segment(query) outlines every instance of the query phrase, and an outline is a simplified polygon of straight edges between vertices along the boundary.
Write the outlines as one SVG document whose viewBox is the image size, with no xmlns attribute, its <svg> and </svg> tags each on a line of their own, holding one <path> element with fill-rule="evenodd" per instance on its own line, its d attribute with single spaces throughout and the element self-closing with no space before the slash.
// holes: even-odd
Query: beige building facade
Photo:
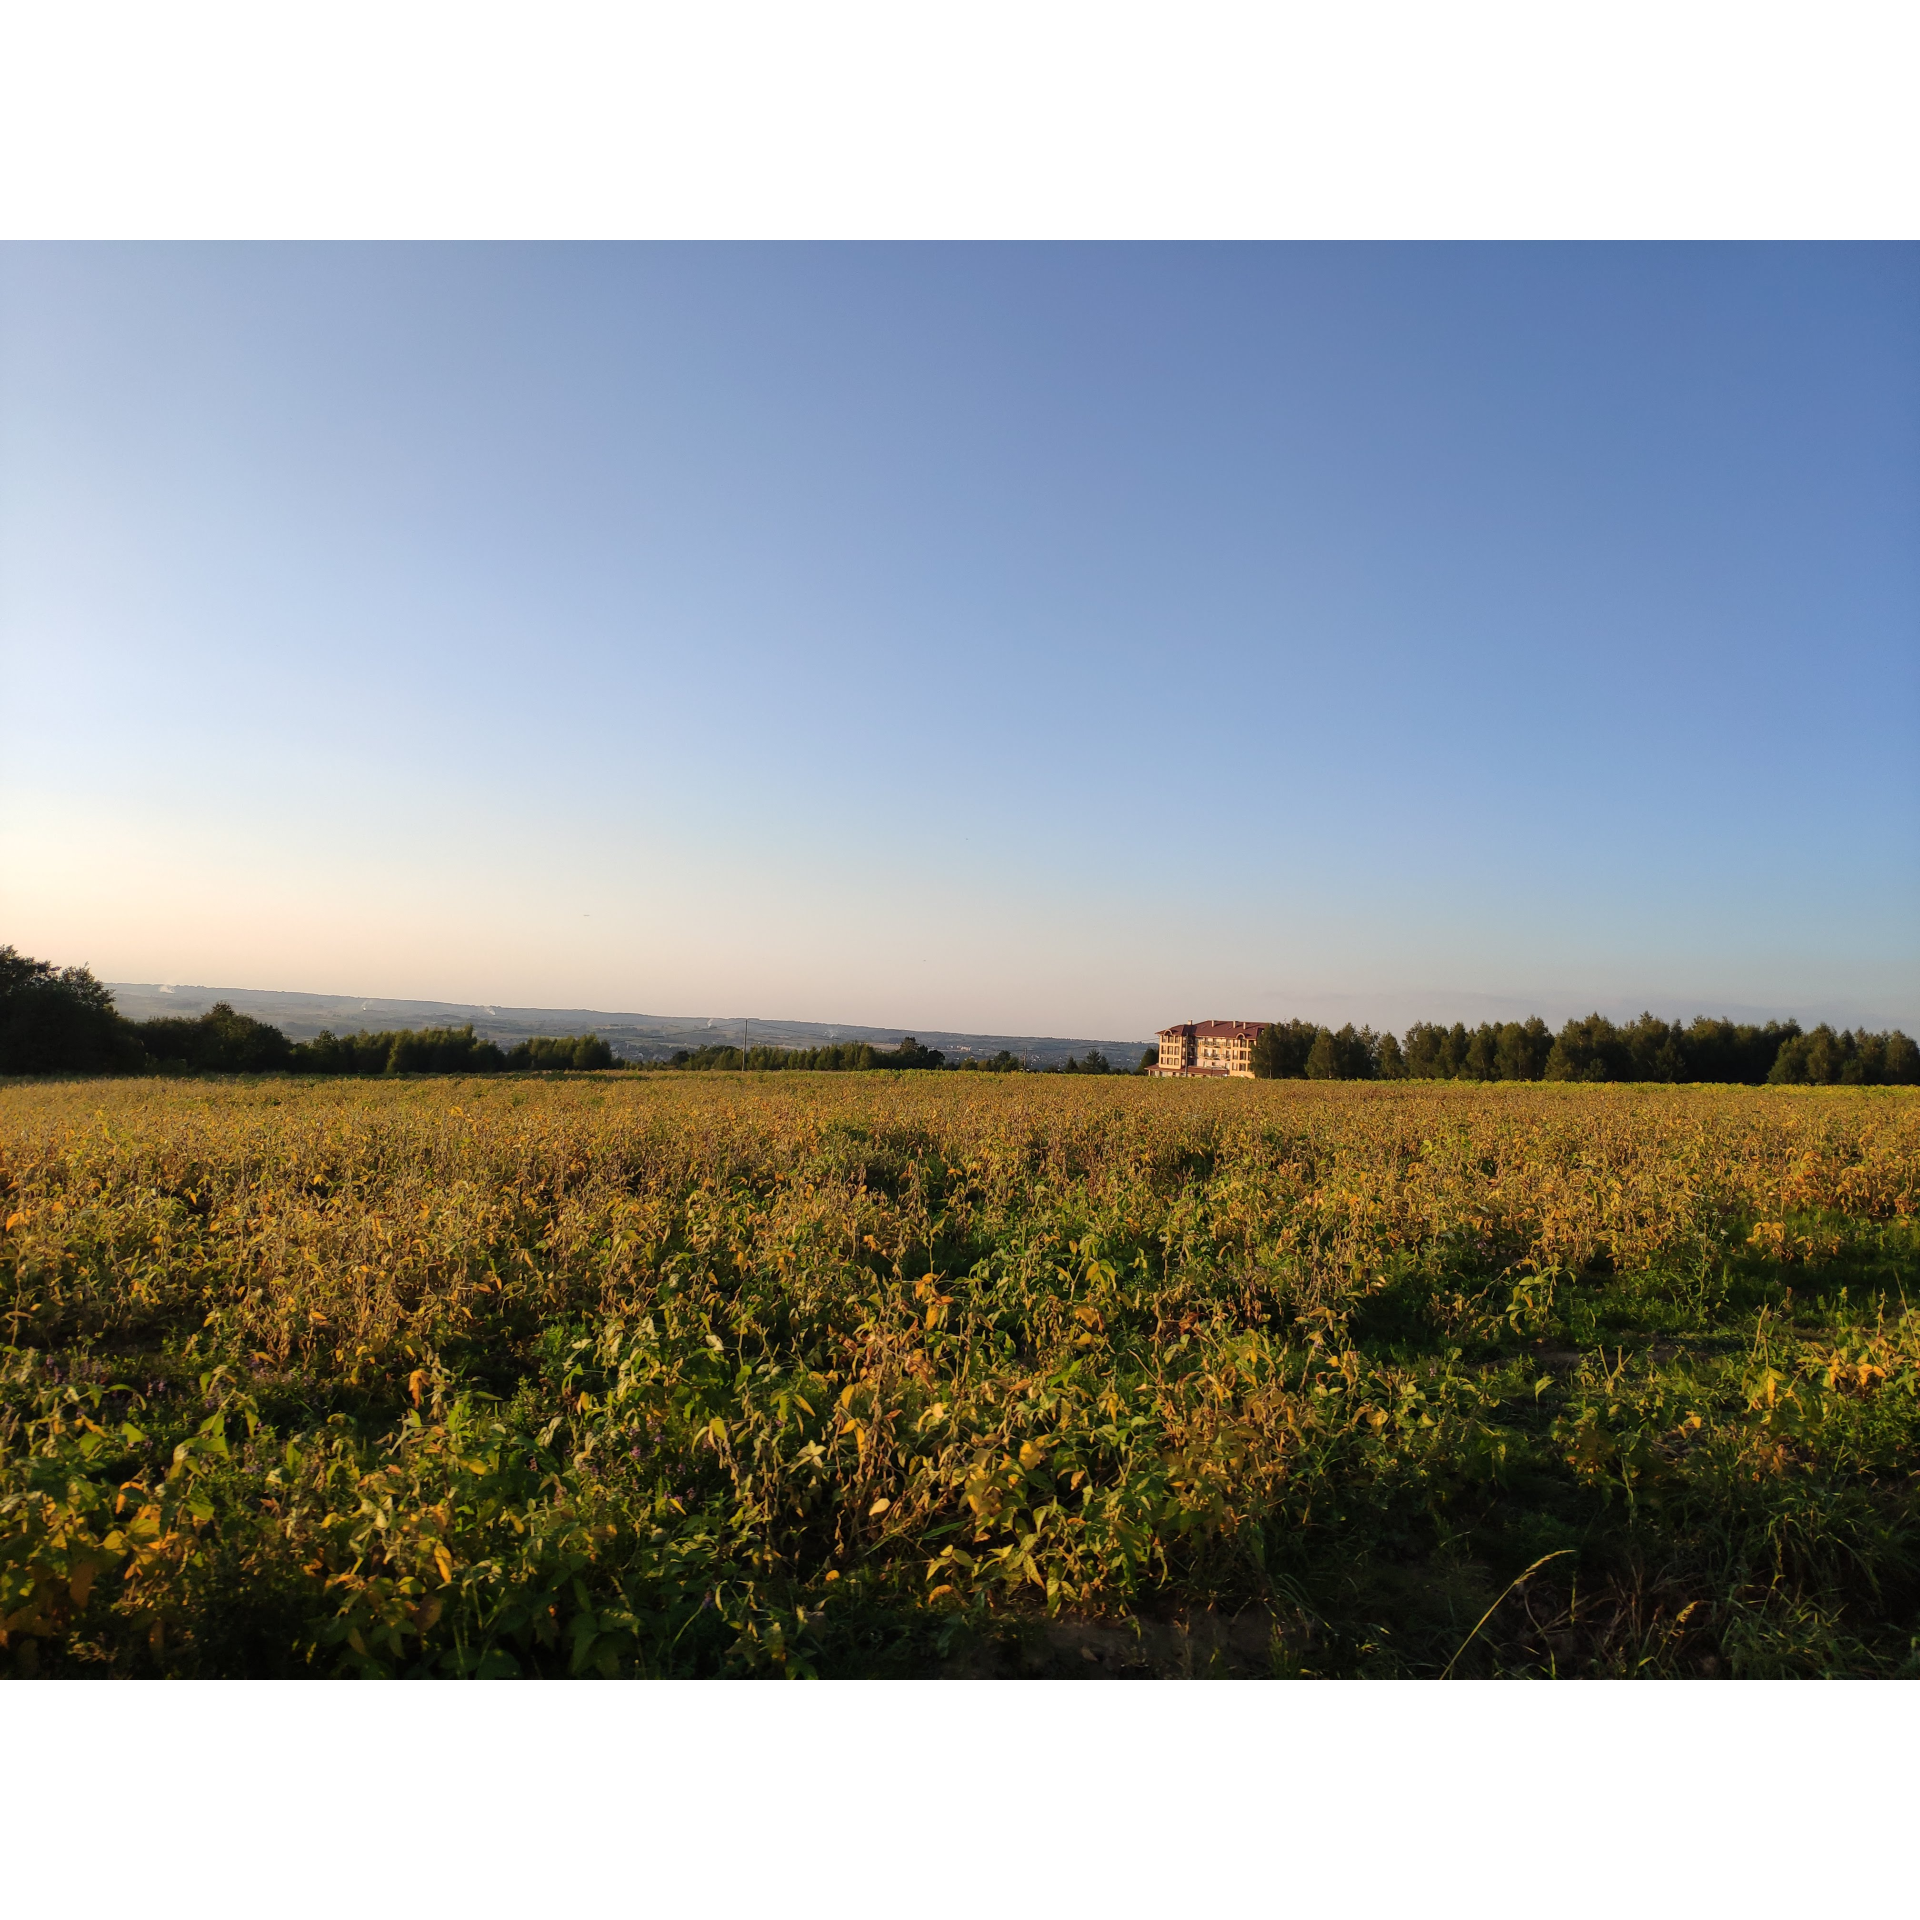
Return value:
<svg viewBox="0 0 1920 1920">
<path fill-rule="evenodd" d="M 1180 1024 L 1161 1031 L 1158 1036 L 1159 1051 L 1157 1064 L 1148 1071 L 1153 1077 L 1253 1077 L 1252 1052 L 1255 1041 L 1268 1023 L 1224 1020 L 1209 1020 Z"/>
</svg>

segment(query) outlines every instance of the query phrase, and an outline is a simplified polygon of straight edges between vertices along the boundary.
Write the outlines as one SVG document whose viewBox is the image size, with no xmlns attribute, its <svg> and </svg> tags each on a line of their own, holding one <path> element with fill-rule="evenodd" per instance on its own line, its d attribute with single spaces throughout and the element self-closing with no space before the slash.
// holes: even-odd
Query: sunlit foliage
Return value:
<svg viewBox="0 0 1920 1920">
<path fill-rule="evenodd" d="M 1920 1098 L 1899 1090 L 1146 1081 L 1132 1075 L 780 1074 L 573 1079 L 134 1081 L 0 1087 L 5 1348 L 0 1367 L 0 1662 L 15 1671 L 141 1674 L 590 1674 L 1188 1670 L 1382 1674 L 1891 1673 L 1913 1670 L 1920 1585 L 1920 1322 L 1905 1306 L 1920 1271 Z"/>
</svg>

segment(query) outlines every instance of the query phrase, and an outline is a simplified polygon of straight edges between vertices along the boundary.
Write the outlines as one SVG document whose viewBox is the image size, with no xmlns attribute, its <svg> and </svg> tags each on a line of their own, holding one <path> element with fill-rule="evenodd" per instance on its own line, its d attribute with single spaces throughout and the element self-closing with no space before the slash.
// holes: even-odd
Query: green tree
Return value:
<svg viewBox="0 0 1920 1920">
<path fill-rule="evenodd" d="M 298 1072 L 318 1074 L 391 1075 L 416 1074 L 487 1074 L 503 1071 L 538 1072 L 607 1070 L 618 1065 L 609 1044 L 599 1035 L 534 1035 L 505 1052 L 492 1040 L 476 1036 L 470 1024 L 457 1028 L 408 1029 L 337 1036 L 329 1030 L 291 1050 L 285 1064 Z"/>
<path fill-rule="evenodd" d="M 1677 1025 L 1666 1022 L 1648 1012 L 1644 1013 L 1622 1030 L 1620 1037 L 1627 1056 L 1624 1077 L 1634 1081 L 1673 1083 L 1689 1078 L 1683 1030 Z"/>
<path fill-rule="evenodd" d="M 1461 1077 L 1483 1082 L 1499 1078 L 1498 1053 L 1499 1030 L 1487 1023 L 1483 1023 L 1468 1036 L 1464 1054 L 1457 1071 Z"/>
<path fill-rule="evenodd" d="M 83 965 L 62 969 L 24 955 L 11 945 L 0 947 L 0 1074 L 137 1071 L 146 1057 L 130 1025 L 116 1013 L 109 989 Z"/>
<path fill-rule="evenodd" d="M 511 1056 L 504 1056 L 495 1044 L 476 1039 L 470 1025 L 456 1029 L 401 1030 L 388 1037 L 387 1057 L 382 1071 L 389 1075 L 424 1073 L 461 1073 L 497 1071 L 504 1065 L 517 1064 Z"/>
<path fill-rule="evenodd" d="M 1768 1022 L 1764 1027 L 1703 1016 L 1696 1017 L 1683 1036 L 1687 1078 L 1698 1082 L 1760 1084 L 1768 1078 L 1784 1043 L 1800 1038 L 1801 1030 L 1797 1022 Z"/>
<path fill-rule="evenodd" d="M 1920 1048 L 1898 1028 L 1878 1035 L 1865 1030 L 1836 1030 L 1823 1022 L 1810 1031 L 1782 1044 L 1768 1078 L 1772 1083 L 1789 1085 L 1880 1084 L 1920 1084 Z"/>
<path fill-rule="evenodd" d="M 279 1028 L 238 1012 L 224 1000 L 199 1017 L 162 1017 L 139 1023 L 134 1029 L 149 1056 L 165 1070 L 179 1072 L 261 1073 L 286 1071 L 295 1064 L 295 1048 Z"/>
<path fill-rule="evenodd" d="M 1377 1041 L 1370 1029 L 1355 1030 L 1350 1022 L 1337 1032 L 1324 1028 L 1319 1029 L 1308 1054 L 1305 1069 L 1306 1078 L 1352 1080 L 1373 1078 L 1375 1070 Z"/>
<path fill-rule="evenodd" d="M 875 1064 L 881 1067 L 899 1070 L 936 1070 L 944 1066 L 944 1056 L 940 1051 L 923 1047 L 913 1035 L 905 1035 L 891 1053 L 881 1052 L 877 1054 Z"/>
<path fill-rule="evenodd" d="M 1308 1078 L 1308 1059 L 1320 1030 L 1313 1023 L 1300 1021 L 1274 1022 L 1261 1030 L 1251 1050 L 1251 1064 L 1256 1078 Z"/>
<path fill-rule="evenodd" d="M 1469 1049 L 1469 1036 L 1463 1024 L 1455 1023 L 1450 1029 L 1437 1024 L 1421 1022 L 1411 1027 L 1406 1037 L 1405 1048 L 1408 1076 L 1416 1078 L 1455 1078 L 1464 1071 Z"/>
<path fill-rule="evenodd" d="M 1556 1081 L 1596 1082 L 1624 1078 L 1627 1061 L 1626 1049 L 1615 1023 L 1595 1012 L 1581 1019 L 1570 1019 L 1563 1027 L 1550 1052 L 1544 1078 Z"/>
<path fill-rule="evenodd" d="M 1545 1022 L 1536 1016 L 1522 1022 L 1509 1022 L 1500 1027 L 1494 1050 L 1494 1077 L 1503 1080 L 1537 1080 L 1543 1077 L 1551 1050 L 1553 1037 Z"/>
<path fill-rule="evenodd" d="M 998 1073 L 1016 1073 L 1024 1070 L 1022 1060 L 1003 1047 L 993 1055 L 983 1058 L 970 1058 L 959 1063 L 959 1069 L 963 1071 Z"/>
</svg>

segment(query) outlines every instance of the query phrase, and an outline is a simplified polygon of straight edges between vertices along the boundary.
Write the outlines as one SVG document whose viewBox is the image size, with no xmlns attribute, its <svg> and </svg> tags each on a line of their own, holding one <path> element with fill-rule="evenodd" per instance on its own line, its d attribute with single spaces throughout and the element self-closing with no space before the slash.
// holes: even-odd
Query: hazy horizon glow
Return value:
<svg viewBox="0 0 1920 1920">
<path fill-rule="evenodd" d="M 9 247 L 0 260 L 0 941 L 119 980 L 1028 1034 L 1142 1034 L 1184 1017 L 1469 1018 L 1525 1013 L 1734 1011 L 1920 1027 L 1920 249 L 1881 247 Z"/>
</svg>

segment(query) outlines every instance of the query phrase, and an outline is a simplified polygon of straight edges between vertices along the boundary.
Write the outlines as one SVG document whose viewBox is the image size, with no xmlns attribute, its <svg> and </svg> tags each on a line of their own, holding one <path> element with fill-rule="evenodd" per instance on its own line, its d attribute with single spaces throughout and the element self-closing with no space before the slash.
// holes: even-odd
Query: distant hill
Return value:
<svg viewBox="0 0 1920 1920">
<path fill-rule="evenodd" d="M 675 1050 L 713 1043 L 740 1044 L 742 1016 L 668 1016 L 583 1009 L 551 1009 L 271 991 L 234 987 L 109 983 L 119 1012 L 131 1019 L 201 1014 L 218 1001 L 278 1027 L 292 1039 L 309 1039 L 324 1029 L 339 1033 L 472 1025 L 476 1032 L 507 1045 L 537 1034 L 594 1032 L 603 1036 L 620 1059 L 664 1062 Z M 1004 1049 L 1034 1067 L 1051 1067 L 1096 1047 L 1117 1068 L 1130 1069 L 1151 1040 L 972 1034 L 912 1028 L 919 1041 L 955 1059 L 990 1056 Z M 894 1046 L 909 1029 L 752 1018 L 747 1024 L 749 1040 L 757 1045 L 816 1046 L 835 1039 Z"/>
</svg>

